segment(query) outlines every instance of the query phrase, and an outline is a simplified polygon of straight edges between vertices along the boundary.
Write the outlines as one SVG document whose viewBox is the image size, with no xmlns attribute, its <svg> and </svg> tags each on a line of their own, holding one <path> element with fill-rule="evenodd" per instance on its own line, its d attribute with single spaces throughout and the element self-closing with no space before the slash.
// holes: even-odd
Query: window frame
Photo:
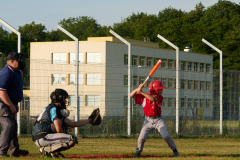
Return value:
<svg viewBox="0 0 240 160">
<path fill-rule="evenodd" d="M 66 85 L 66 78 L 67 78 L 66 74 L 52 74 L 52 85 Z M 59 78 L 62 80 L 60 81 L 61 83 L 55 84 L 54 83 L 54 78 Z M 62 82 L 63 79 L 61 78 L 65 78 L 65 83 L 62 83 Z M 54 75 L 59 75 L 59 77 L 54 77 Z M 64 75 L 66 76 L 63 76 Z"/>
<path fill-rule="evenodd" d="M 101 96 L 99 95 L 86 95 L 86 106 L 101 106 Z M 89 105 L 89 101 L 88 101 L 90 96 L 93 96 L 94 97 L 93 101 L 93 105 Z M 95 100 L 99 100 L 99 102 L 97 101 Z M 95 104 L 98 103 L 100 104 Z M 97 97 L 99 98 L 96 98 Z"/>
</svg>

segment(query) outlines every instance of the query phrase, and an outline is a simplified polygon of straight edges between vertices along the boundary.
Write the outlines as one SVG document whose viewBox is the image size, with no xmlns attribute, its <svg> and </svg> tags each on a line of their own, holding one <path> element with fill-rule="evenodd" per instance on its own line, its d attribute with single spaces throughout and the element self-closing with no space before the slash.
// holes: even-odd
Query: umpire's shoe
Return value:
<svg viewBox="0 0 240 160">
<path fill-rule="evenodd" d="M 136 155 L 132 157 L 135 158 L 140 158 L 141 157 L 141 153 L 136 153 Z"/>
<path fill-rule="evenodd" d="M 5 154 L 0 154 L 0 157 L 9 157 L 9 155 Z"/>
<path fill-rule="evenodd" d="M 18 149 L 20 150 L 16 153 L 12 155 L 9 156 L 12 157 L 16 157 L 25 156 L 29 154 L 29 151 L 25 150 Z"/>
<path fill-rule="evenodd" d="M 174 157 L 179 157 L 180 156 L 178 151 L 177 150 L 176 148 L 175 150 L 173 150 Z"/>
</svg>

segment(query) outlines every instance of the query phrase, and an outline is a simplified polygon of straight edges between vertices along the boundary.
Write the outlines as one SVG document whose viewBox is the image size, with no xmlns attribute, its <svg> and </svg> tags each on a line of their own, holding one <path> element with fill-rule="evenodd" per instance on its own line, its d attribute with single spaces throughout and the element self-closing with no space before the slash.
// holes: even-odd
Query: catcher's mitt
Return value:
<svg viewBox="0 0 240 160">
<path fill-rule="evenodd" d="M 100 111 L 98 107 L 97 109 L 93 110 L 93 111 L 89 117 L 90 120 L 92 125 L 96 126 L 97 125 L 101 124 L 102 118 L 101 120 Z"/>
</svg>

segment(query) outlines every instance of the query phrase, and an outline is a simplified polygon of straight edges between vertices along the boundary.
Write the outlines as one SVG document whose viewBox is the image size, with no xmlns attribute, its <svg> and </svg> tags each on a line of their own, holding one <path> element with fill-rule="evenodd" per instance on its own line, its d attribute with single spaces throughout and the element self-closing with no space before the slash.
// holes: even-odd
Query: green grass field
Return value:
<svg viewBox="0 0 240 160">
<path fill-rule="evenodd" d="M 165 141 L 160 138 L 150 138 L 146 141 L 142 155 L 163 155 L 167 156 L 160 159 L 194 159 L 240 159 L 240 139 L 236 138 L 203 138 L 173 139 L 178 147 L 178 150 L 180 154 L 180 158 L 166 157 L 174 154 L 172 152 L 165 142 Z M 102 154 L 130 154 L 135 155 L 135 148 L 137 140 L 136 138 L 79 138 L 79 143 L 72 148 L 66 151 L 62 152 L 65 155 L 69 155 Z M 21 137 L 19 140 L 20 148 L 29 150 L 30 154 L 26 157 L 17 158 L 19 159 L 45 159 L 39 156 L 38 147 L 33 143 L 29 137 L 25 138 Z M 16 158 L 3 158 L 1 159 L 18 159 Z M 143 159 L 157 159 L 155 158 L 140 158 Z M 105 159 L 110 159 L 108 158 L 102 158 Z M 127 157 L 123 159 L 128 159 Z"/>
</svg>

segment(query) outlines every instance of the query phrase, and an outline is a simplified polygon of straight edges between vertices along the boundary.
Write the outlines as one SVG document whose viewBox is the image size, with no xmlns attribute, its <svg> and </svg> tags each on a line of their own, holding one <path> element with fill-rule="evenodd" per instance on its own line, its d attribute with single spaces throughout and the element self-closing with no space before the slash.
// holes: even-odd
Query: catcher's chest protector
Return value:
<svg viewBox="0 0 240 160">
<path fill-rule="evenodd" d="M 51 122 L 50 111 L 54 106 L 55 105 L 51 104 L 45 108 L 40 114 L 37 119 L 32 131 L 33 136 L 35 136 L 41 133 L 53 133 L 53 131 L 51 129 L 51 125 L 49 125 L 53 122 Z"/>
</svg>

